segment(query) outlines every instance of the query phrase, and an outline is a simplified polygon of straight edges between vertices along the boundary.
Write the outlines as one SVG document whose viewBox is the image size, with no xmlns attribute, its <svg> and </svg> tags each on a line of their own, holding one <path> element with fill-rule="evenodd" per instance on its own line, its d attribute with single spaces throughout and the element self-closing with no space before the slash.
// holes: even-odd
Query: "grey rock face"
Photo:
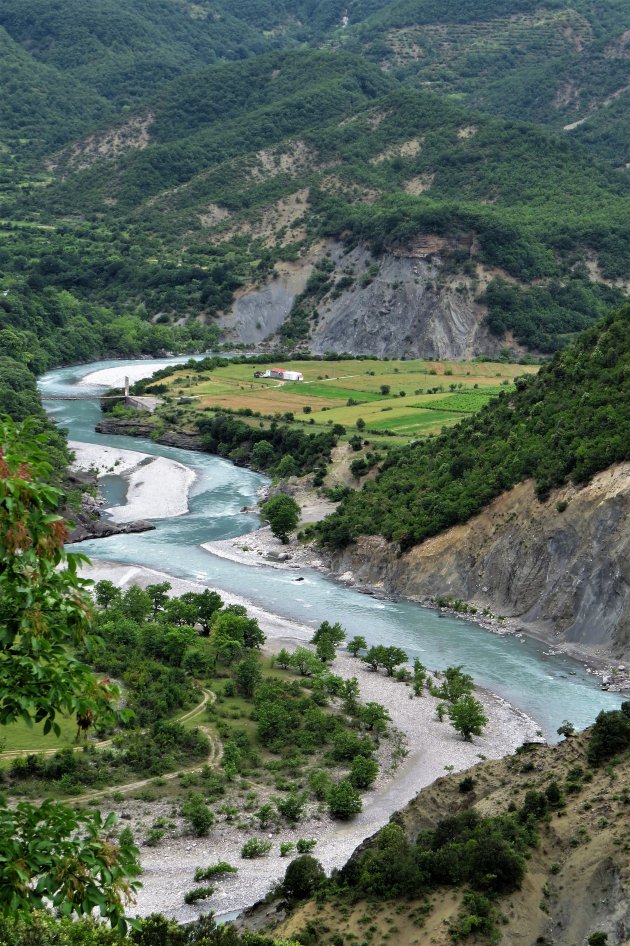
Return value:
<svg viewBox="0 0 630 946">
<path fill-rule="evenodd" d="M 294 289 L 278 280 L 270 283 L 262 289 L 250 292 L 237 299 L 230 314 L 221 320 L 221 326 L 242 342 L 255 344 L 267 338 L 278 330 L 288 316 L 296 296 Z"/>
<path fill-rule="evenodd" d="M 308 346 L 316 353 L 333 352 L 367 353 L 381 357 L 422 357 L 462 359 L 497 350 L 498 342 L 490 336 L 483 323 L 485 309 L 475 302 L 471 281 L 463 276 L 445 277 L 440 263 L 417 257 L 388 254 L 374 261 L 364 249 L 356 249 L 342 259 L 344 266 L 355 270 L 358 280 L 335 299 L 328 297 L 319 307 L 319 319 Z M 371 265 L 378 268 L 378 272 L 368 284 L 361 277 Z"/>
<path fill-rule="evenodd" d="M 541 505 L 537 500 L 531 483 L 523 483 L 502 496 L 471 521 L 428 540 L 399 558 L 394 547 L 379 537 L 366 537 L 333 558 L 333 569 L 338 576 L 350 570 L 357 582 L 375 586 L 386 592 L 414 598 L 443 595 L 460 598 L 518 620 L 526 630 L 554 644 L 562 644 L 579 653 L 627 660 L 630 655 L 630 464 L 625 463 L 601 473 L 582 490 L 567 486 Z M 563 513 L 557 509 L 559 498 L 569 503 Z"/>
</svg>

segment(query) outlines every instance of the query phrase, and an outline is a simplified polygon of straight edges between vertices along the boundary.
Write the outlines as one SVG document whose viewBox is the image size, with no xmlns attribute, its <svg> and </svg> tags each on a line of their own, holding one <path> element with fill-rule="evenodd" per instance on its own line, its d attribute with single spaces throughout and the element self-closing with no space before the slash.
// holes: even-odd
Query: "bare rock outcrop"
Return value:
<svg viewBox="0 0 630 946">
<path fill-rule="evenodd" d="M 501 496 L 472 520 L 428 540 L 403 555 L 381 537 L 367 536 L 333 558 L 333 570 L 340 575 L 350 572 L 357 583 L 374 586 L 386 593 L 415 598 L 444 595 L 466 600 L 480 608 L 489 607 L 493 612 L 517 618 L 527 632 L 576 654 L 630 660 L 630 463 L 623 463 L 600 473 L 586 487 L 565 486 L 543 503 L 536 499 L 532 482 L 524 482 Z"/>
</svg>

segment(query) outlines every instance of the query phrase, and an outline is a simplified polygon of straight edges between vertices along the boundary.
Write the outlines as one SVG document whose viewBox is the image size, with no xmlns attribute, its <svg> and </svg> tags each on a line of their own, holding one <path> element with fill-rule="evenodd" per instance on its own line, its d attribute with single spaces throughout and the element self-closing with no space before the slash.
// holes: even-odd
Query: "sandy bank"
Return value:
<svg viewBox="0 0 630 946">
<path fill-rule="evenodd" d="M 341 866 L 360 842 L 372 834 L 420 790 L 450 769 L 462 770 L 476 763 L 480 757 L 496 758 L 512 751 L 525 740 L 535 738 L 536 724 L 505 701 L 484 691 L 478 692 L 490 721 L 484 736 L 466 744 L 446 722 L 440 724 L 435 713 L 436 700 L 428 695 L 414 699 L 408 686 L 371 671 L 342 650 L 332 666 L 333 672 L 345 678 L 358 677 L 362 701 L 378 701 L 388 708 L 394 727 L 401 732 L 408 753 L 396 770 L 380 777 L 375 787 L 364 796 L 364 811 L 350 823 L 334 823 L 314 810 L 310 819 L 300 825 L 298 836 L 318 838 L 315 854 L 327 870 Z M 239 866 L 238 874 L 218 883 L 215 895 L 201 906 L 201 910 L 212 909 L 220 913 L 242 909 L 263 896 L 272 884 L 284 876 L 288 860 L 279 856 L 279 841 L 296 838 L 296 833 L 284 830 L 269 836 L 274 846 L 270 856 L 252 861 L 240 859 L 239 851 L 247 834 L 221 820 L 206 840 L 179 836 L 163 842 L 156 848 L 142 847 L 143 883 L 136 908 L 143 915 L 159 910 L 184 922 L 193 919 L 200 910 L 183 904 L 183 894 L 193 886 L 194 868 L 221 859 Z M 313 628 L 268 613 L 239 598 L 220 591 L 225 601 L 245 604 L 267 634 L 267 652 L 304 643 L 312 636 Z M 123 587 L 168 579 L 175 595 L 204 587 L 141 567 L 97 562 L 81 573 L 94 580 L 106 578 Z M 146 812 L 147 806 L 127 801 L 122 808 L 136 820 L 134 805 Z M 147 825 L 158 812 L 151 810 Z M 256 836 L 268 836 L 257 830 Z"/>
<path fill-rule="evenodd" d="M 122 363 L 118 366 L 97 370 L 86 375 L 78 381 L 78 385 L 92 385 L 113 388 L 124 387 L 126 376 L 131 384 L 150 376 L 163 368 L 171 366 L 178 363 L 172 359 L 167 360 L 148 360 L 139 364 Z M 187 358 L 181 358 L 183 363 Z"/>
<path fill-rule="evenodd" d="M 188 495 L 195 478 L 194 471 L 179 462 L 161 457 L 153 457 L 143 453 L 93 444 L 70 442 L 69 446 L 75 453 L 73 468 L 77 470 L 97 469 L 99 477 L 109 474 L 121 476 L 128 482 L 127 504 L 108 508 L 105 513 L 116 523 L 125 523 L 140 519 L 159 519 L 176 517 L 188 512 Z"/>
</svg>

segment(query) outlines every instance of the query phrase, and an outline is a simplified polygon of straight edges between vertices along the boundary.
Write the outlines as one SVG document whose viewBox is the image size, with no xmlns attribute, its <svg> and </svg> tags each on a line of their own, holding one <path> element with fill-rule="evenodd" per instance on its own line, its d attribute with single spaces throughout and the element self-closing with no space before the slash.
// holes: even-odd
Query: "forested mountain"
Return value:
<svg viewBox="0 0 630 946">
<path fill-rule="evenodd" d="M 1 255 L 7 272 L 20 272 L 25 255 L 30 256 L 30 285 L 61 287 L 92 301 L 143 309 L 149 317 L 213 315 L 230 309 L 236 290 L 247 291 L 272 281 L 275 264 L 314 253 L 323 239 L 368 247 L 375 261 L 405 248 L 439 267 L 428 280 L 439 288 L 453 272 L 466 278 L 467 306 L 482 305 L 490 332 L 498 339 L 508 336 L 526 347 L 550 352 L 623 298 L 623 284 L 630 276 L 630 182 L 570 142 L 526 124 L 487 118 L 430 93 L 404 89 L 375 66 L 348 54 L 301 51 L 275 53 L 209 68 L 168 84 L 143 108 L 54 156 L 52 184 L 17 200 L 16 209 L 24 219 L 48 223 L 54 230 L 7 235 Z M 322 277 L 302 309 L 296 310 L 284 335 L 285 343 L 308 342 L 318 307 L 357 290 L 357 280 Z"/>
<path fill-rule="evenodd" d="M 624 0 L 602 0 L 596 4 L 586 0 L 446 0 L 392 0 L 370 15 L 351 16 L 348 29 L 334 39 L 347 48 L 363 53 L 405 83 L 454 96 L 464 104 L 502 116 L 547 124 L 559 130 L 580 121 L 607 129 L 589 135 L 587 127 L 579 135 L 616 166 L 625 166 L 628 160 L 627 119 L 617 110 L 608 107 L 628 89 L 628 60 L 630 56 L 630 8 Z"/>
<path fill-rule="evenodd" d="M 462 339 L 443 354 L 497 352 L 501 345 L 550 353 L 623 299 L 630 277 L 630 186 L 626 176 L 591 157 L 590 147 L 619 165 L 619 130 L 626 120 L 624 94 L 615 97 L 625 66 L 627 4 L 604 0 L 595 14 L 586 0 L 548 0 L 534 16 L 532 0 L 436 3 L 431 0 L 354 0 L 345 6 L 311 0 L 199 0 L 105 0 L 96 8 L 82 0 L 7 0 L 0 11 L 5 95 L 0 109 L 3 221 L 0 254 L 3 290 L 46 312 L 55 293 L 71 294 L 52 308 L 89 311 L 88 327 L 123 315 L 139 319 L 144 328 L 118 334 L 124 352 L 169 348 L 168 322 L 193 319 L 193 337 L 229 323 L 234 304 L 243 297 L 257 313 L 243 336 L 237 320 L 230 339 L 252 341 L 279 330 L 281 344 L 355 349 L 348 317 L 357 304 L 367 326 L 362 350 L 375 350 L 369 338 L 379 335 L 376 313 L 394 305 L 397 285 L 404 288 L 400 311 L 451 313 Z M 50 342 L 49 319 L 23 321 L 5 307 L 2 324 L 31 334 L 11 348 L 27 351 L 34 367 L 107 350 L 109 332 L 70 332 Z M 587 98 L 588 106 L 610 100 L 572 132 L 589 147 L 519 120 L 523 117 L 561 127 L 567 116 L 579 121 Z M 585 81 L 572 78 L 571 115 L 545 100 L 578 65 Z M 266 314 L 276 284 L 285 308 L 268 329 Z M 419 333 L 410 323 L 391 344 L 398 347 Z M 283 265 L 297 275 L 289 290 L 278 278 Z M 369 288 L 382 265 L 389 278 Z M 508 120 L 487 117 L 479 108 L 508 115 Z M 525 90 L 521 105 L 508 90 Z"/>
<path fill-rule="evenodd" d="M 96 93 L 50 66 L 37 62 L 0 25 L 0 85 L 2 89 L 0 100 L 0 155 L 4 180 L 13 168 L 7 157 L 16 152 L 21 155 L 40 155 L 48 149 L 53 149 L 80 134 L 89 126 L 103 120 L 113 113 L 109 104 Z"/>
</svg>

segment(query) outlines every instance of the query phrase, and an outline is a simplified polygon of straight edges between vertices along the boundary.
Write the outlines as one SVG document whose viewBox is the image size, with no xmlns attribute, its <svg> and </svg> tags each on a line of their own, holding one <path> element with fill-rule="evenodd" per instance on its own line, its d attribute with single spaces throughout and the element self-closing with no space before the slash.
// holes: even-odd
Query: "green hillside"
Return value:
<svg viewBox="0 0 630 946">
<path fill-rule="evenodd" d="M 61 157 L 55 180 L 46 190 L 20 199 L 15 209 L 25 220 L 49 223 L 55 230 L 5 233 L 0 254 L 8 272 L 19 271 L 24 256 L 30 257 L 31 281 L 68 290 L 93 301 L 134 309 L 140 304 L 149 316 L 213 314 L 228 307 L 238 287 L 265 283 L 278 259 L 295 259 L 324 236 L 368 245 L 376 257 L 428 234 L 446 238 L 447 272 L 467 272 L 474 284 L 477 263 L 496 272 L 481 299 L 487 306 L 490 327 L 499 339 L 509 332 L 523 345 L 551 352 L 625 297 L 613 284 L 630 276 L 630 182 L 591 157 L 586 149 L 526 124 L 487 118 L 430 93 L 403 89 L 375 67 L 353 56 L 293 50 L 213 67 L 166 85 L 152 103 L 143 145 L 108 151 L 106 131 L 101 151 L 79 146 Z M 315 293 L 320 302 L 335 285 L 322 282 Z M 594 263 L 599 282 L 593 283 L 585 264 Z M 287 332 L 287 339 L 304 338 L 304 328 Z M 130 112 L 120 128 L 126 128 L 135 115 Z M 291 227 L 284 210 L 291 204 Z"/>
<path fill-rule="evenodd" d="M 622 0 L 605 0 L 595 5 L 586 0 L 568 2 L 524 0 L 451 0 L 439 3 L 434 0 L 394 0 L 366 17 L 359 15 L 336 41 L 387 67 L 402 82 L 454 96 L 467 105 L 502 116 L 549 124 L 558 130 L 602 108 L 607 101 L 627 86 L 628 42 L 626 32 L 630 27 L 630 7 Z M 626 141 L 623 122 L 613 111 L 602 116 L 614 144 L 611 160 L 619 166 Z M 594 148 L 608 158 L 606 149 L 593 140 Z"/>
<path fill-rule="evenodd" d="M 399 543 L 404 550 L 458 523 L 467 521 L 498 495 L 525 479 L 533 478 L 540 498 L 569 479 L 576 483 L 586 482 L 593 474 L 630 457 L 630 307 L 626 307 L 582 334 L 577 342 L 555 358 L 536 375 L 518 380 L 516 393 L 500 395 L 475 415 L 438 436 L 389 453 L 377 478 L 343 500 L 336 513 L 324 520 L 320 528 L 323 542 L 333 547 L 342 547 L 361 534 L 380 534 Z"/>
<path fill-rule="evenodd" d="M 4 154 L 16 152 L 26 155 L 38 154 L 61 145 L 82 132 L 85 128 L 102 120 L 111 114 L 111 108 L 99 95 L 49 66 L 36 62 L 0 25 L 0 83 L 2 90 L 0 101 L 0 149 Z M 9 163 L 6 174 L 13 170 Z"/>
</svg>

